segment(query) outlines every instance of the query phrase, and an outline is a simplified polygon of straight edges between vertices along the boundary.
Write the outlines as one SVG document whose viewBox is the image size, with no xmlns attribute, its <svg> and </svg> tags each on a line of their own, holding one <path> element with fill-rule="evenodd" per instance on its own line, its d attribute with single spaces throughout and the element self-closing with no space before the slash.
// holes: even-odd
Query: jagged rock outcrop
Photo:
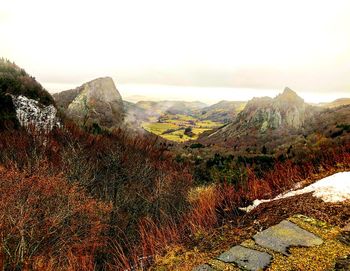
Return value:
<svg viewBox="0 0 350 271">
<path fill-rule="evenodd" d="M 302 135 L 310 122 L 314 119 L 315 114 L 322 109 L 307 104 L 292 89 L 286 88 L 283 92 L 274 98 L 265 97 L 259 98 L 254 98 L 248 102 L 244 109 L 228 124 L 213 132 L 204 133 L 198 140 L 203 144 L 209 144 L 222 145 L 226 147 L 231 147 L 236 151 L 259 152 L 264 145 L 267 149 L 272 150 Z"/>
<path fill-rule="evenodd" d="M 61 127 L 59 120 L 57 116 L 57 109 L 52 105 L 45 106 L 37 101 L 26 97 L 21 95 L 17 96 L 11 95 L 15 109 L 17 118 L 21 126 L 22 126 L 28 129 L 32 128 L 38 131 L 42 131 L 47 132 L 51 130 L 55 127 Z"/>
<path fill-rule="evenodd" d="M 109 128 L 118 127 L 123 123 L 124 115 L 124 107 L 122 98 L 114 84 L 112 78 L 108 77 L 99 78 L 86 83 L 75 89 L 65 91 L 53 95 L 55 99 L 57 106 L 64 111 L 67 116 L 82 125 L 89 125 L 96 123 L 103 127 Z"/>
<path fill-rule="evenodd" d="M 238 121 L 244 122 L 247 126 L 252 125 L 260 129 L 261 132 L 264 132 L 268 129 L 276 129 L 282 126 L 298 129 L 302 127 L 305 121 L 307 104 L 295 92 L 288 88 L 285 88 L 284 92 L 273 99 L 268 97 L 259 98 L 255 98 L 248 102 L 244 110 L 238 115 Z"/>
</svg>

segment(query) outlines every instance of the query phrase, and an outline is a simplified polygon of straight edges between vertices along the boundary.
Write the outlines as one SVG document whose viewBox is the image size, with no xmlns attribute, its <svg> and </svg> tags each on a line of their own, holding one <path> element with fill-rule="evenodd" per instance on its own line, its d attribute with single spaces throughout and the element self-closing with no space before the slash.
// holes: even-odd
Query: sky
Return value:
<svg viewBox="0 0 350 271">
<path fill-rule="evenodd" d="M 287 86 L 293 89 L 309 102 L 322 102 L 350 96 L 350 0 L 218 0 L 214 1 L 198 0 L 139 0 L 59 0 L 0 0 L 0 55 L 15 62 L 33 76 L 51 93 L 73 88 L 98 77 L 111 76 L 123 97 L 130 100 L 151 99 L 199 100 L 210 103 L 222 100 L 246 100 L 256 96 L 274 96 Z"/>
</svg>

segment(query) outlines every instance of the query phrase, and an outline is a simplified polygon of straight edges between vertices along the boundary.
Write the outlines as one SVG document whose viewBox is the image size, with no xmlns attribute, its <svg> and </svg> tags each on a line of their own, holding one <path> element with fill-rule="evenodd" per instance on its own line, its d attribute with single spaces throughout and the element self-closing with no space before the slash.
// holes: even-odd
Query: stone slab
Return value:
<svg viewBox="0 0 350 271">
<path fill-rule="evenodd" d="M 206 264 L 205 264 L 198 266 L 191 270 L 194 271 L 215 271 L 213 268 Z"/>
<path fill-rule="evenodd" d="M 272 260 L 272 256 L 266 252 L 262 252 L 251 249 L 239 245 L 232 248 L 226 252 L 222 253 L 217 259 L 226 263 L 236 263 L 238 266 L 247 270 L 255 271 L 262 270 L 268 266 Z"/>
<path fill-rule="evenodd" d="M 283 220 L 282 222 L 263 231 L 258 233 L 253 237 L 256 243 L 261 246 L 281 253 L 285 255 L 289 255 L 288 248 L 292 246 L 297 246 L 310 247 L 320 245 L 323 243 L 323 240 L 315 235 L 301 228 L 295 224 L 287 220 Z"/>
</svg>

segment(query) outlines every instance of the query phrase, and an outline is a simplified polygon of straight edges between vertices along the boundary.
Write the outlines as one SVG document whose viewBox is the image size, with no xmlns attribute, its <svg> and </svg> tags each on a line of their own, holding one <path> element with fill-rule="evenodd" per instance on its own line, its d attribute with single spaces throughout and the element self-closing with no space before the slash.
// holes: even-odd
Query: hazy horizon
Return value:
<svg viewBox="0 0 350 271">
<path fill-rule="evenodd" d="M 144 85 L 118 84 L 114 78 L 114 80 L 117 88 L 124 100 L 132 102 L 145 101 L 163 101 L 167 100 L 178 101 L 190 101 L 188 102 L 199 101 L 208 104 L 214 104 L 223 100 L 232 101 L 247 101 L 255 97 L 260 97 L 267 96 L 272 98 L 283 92 L 284 88 L 290 86 L 285 86 L 278 89 L 235 88 L 213 87 L 196 87 L 164 85 Z M 350 98 L 350 92 L 315 93 L 306 91 L 303 92 L 293 89 L 299 96 L 309 103 L 318 103 L 331 102 L 340 98 Z M 53 89 L 55 90 L 60 89 L 60 91 L 51 91 L 49 92 L 54 93 L 75 88 L 86 82 L 82 82 L 77 84 L 65 84 L 59 85 L 53 84 L 43 85 L 47 90 Z"/>
<path fill-rule="evenodd" d="M 12 0 L 3 3 L 0 9 L 0 55 L 13 61 L 35 77 L 51 93 L 77 87 L 83 83 L 102 76 L 111 76 L 125 99 L 138 95 L 151 99 L 196 100 L 212 103 L 222 100 L 247 100 L 255 96 L 275 96 L 287 86 L 294 90 L 308 102 L 324 102 L 350 96 L 350 2 L 345 0 L 326 1 L 280 1 L 276 0 L 258 1 L 168 1 L 164 0 L 132 1 L 67 1 L 54 2 L 41 0 L 26 1 Z"/>
</svg>

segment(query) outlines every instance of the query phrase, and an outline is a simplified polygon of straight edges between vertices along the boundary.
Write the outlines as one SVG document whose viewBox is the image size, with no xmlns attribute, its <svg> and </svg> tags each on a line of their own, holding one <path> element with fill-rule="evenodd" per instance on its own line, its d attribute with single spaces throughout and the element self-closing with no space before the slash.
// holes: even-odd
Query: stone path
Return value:
<svg viewBox="0 0 350 271">
<path fill-rule="evenodd" d="M 251 271 L 267 270 L 349 270 L 347 269 L 336 269 L 337 264 L 341 263 L 349 257 L 350 253 L 350 244 L 343 240 L 347 240 L 349 231 L 345 227 L 343 231 L 338 228 L 329 226 L 322 222 L 300 215 L 296 215 L 280 223 L 254 235 L 251 240 L 247 240 L 239 245 L 234 246 L 214 259 L 205 264 L 196 267 L 192 271 L 253 270 Z"/>
<path fill-rule="evenodd" d="M 248 248 L 239 245 L 232 248 L 228 251 L 220 255 L 217 259 L 222 261 L 226 263 L 235 263 L 239 266 L 246 269 L 251 270 L 260 270 L 266 267 L 271 262 L 272 256 L 266 252 L 262 252 Z"/>
<path fill-rule="evenodd" d="M 289 255 L 288 248 L 292 246 L 300 246 L 309 247 L 322 244 L 323 240 L 315 235 L 286 220 L 285 220 L 275 226 L 273 226 L 263 231 L 258 233 L 253 237 L 255 241 L 259 246 L 267 248 L 281 253 L 285 255 Z"/>
</svg>

